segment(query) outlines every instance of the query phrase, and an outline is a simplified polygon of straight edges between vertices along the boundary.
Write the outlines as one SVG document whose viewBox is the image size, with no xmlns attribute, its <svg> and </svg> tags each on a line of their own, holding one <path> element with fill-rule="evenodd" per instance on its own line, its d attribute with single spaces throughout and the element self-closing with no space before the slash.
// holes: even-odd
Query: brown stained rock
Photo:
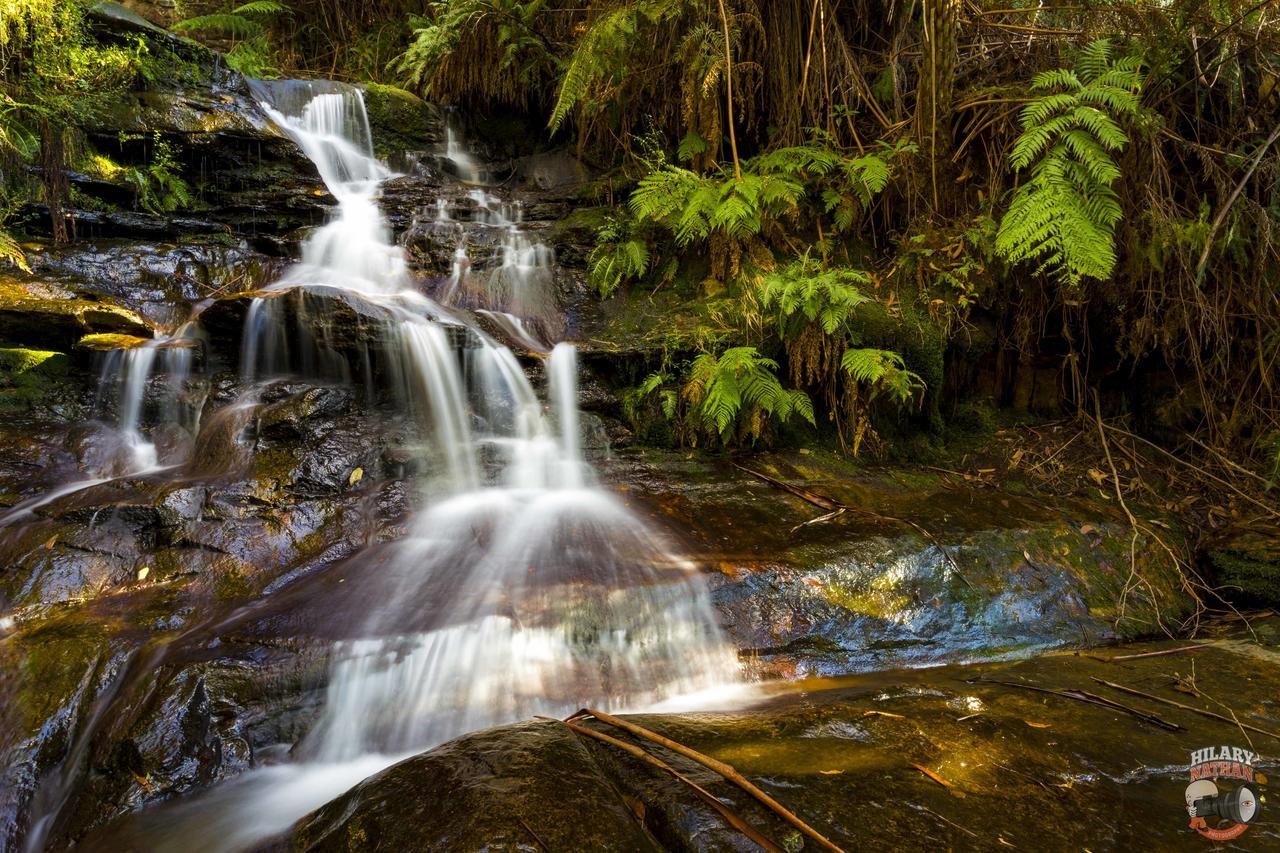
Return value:
<svg viewBox="0 0 1280 853">
<path fill-rule="evenodd" d="M 555 722 L 533 722 L 468 735 L 387 769 L 299 823 L 295 836 L 296 848 L 316 851 L 495 850 L 544 850 L 639 851 L 662 850 L 601 771 L 590 750 L 567 729 Z"/>
</svg>

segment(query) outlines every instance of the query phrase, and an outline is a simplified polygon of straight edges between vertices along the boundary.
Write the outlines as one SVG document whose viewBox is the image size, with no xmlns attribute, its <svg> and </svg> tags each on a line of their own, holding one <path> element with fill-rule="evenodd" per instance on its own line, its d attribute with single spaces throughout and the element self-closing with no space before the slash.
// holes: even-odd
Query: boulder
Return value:
<svg viewBox="0 0 1280 853">
<path fill-rule="evenodd" d="M 388 158 L 400 152 L 423 152 L 440 148 L 445 143 L 445 122 L 439 107 L 429 104 L 410 92 L 393 86 L 375 83 L 363 83 L 361 87 L 374 144 L 375 154 L 380 158 Z"/>
<path fill-rule="evenodd" d="M 106 302 L 76 296 L 73 292 L 57 286 L 0 274 L 0 341 L 16 342 L 58 352 L 68 352 L 84 334 L 99 332 L 122 333 L 140 337 L 152 337 L 152 326 L 133 310 Z"/>
<path fill-rule="evenodd" d="M 296 849 L 323 851 L 480 850 L 492 849 L 531 850 L 656 851 L 661 849 L 605 778 L 590 751 L 572 732 L 556 723 L 533 723 L 468 735 L 383 771 L 299 823 L 292 839 Z"/>
</svg>

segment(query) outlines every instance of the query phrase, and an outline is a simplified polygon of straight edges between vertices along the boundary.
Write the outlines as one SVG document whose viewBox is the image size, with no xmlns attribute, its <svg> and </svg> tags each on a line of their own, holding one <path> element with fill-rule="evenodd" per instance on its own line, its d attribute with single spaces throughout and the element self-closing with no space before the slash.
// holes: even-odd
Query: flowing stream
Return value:
<svg viewBox="0 0 1280 853">
<path fill-rule="evenodd" d="M 321 718 L 284 764 L 256 769 L 195 799 L 163 807 L 141 820 L 147 847 L 154 850 L 238 850 L 286 830 L 293 822 L 382 767 L 466 732 L 539 714 L 563 715 L 588 703 L 621 710 L 656 706 L 693 708 L 743 689 L 735 652 L 722 635 L 705 587 L 695 571 L 614 496 L 599 487 L 581 449 L 575 348 L 557 343 L 545 360 L 549 386 L 543 402 L 514 354 L 469 324 L 459 307 L 444 306 L 419 292 L 378 208 L 379 185 L 392 174 L 373 157 L 361 93 L 336 83 L 255 83 L 263 108 L 311 159 L 339 204 L 332 219 L 308 238 L 300 261 L 251 304 L 244 324 L 241 376 L 262 387 L 284 374 L 367 384 L 391 375 L 394 395 L 420 430 L 419 509 L 405 537 L 392 545 L 360 594 L 367 607 L 356 638 L 336 644 Z M 480 226 L 506 229 L 501 264 L 486 278 L 513 303 L 535 275 L 550 277 L 548 256 L 521 235 L 516 211 L 476 189 Z M 125 377 L 127 412 L 120 425 L 139 466 L 155 465 L 134 406 L 159 350 L 143 347 L 112 362 Z M 377 321 L 363 357 L 354 359 L 331 339 L 329 312 L 352 306 Z M 451 133 L 448 152 L 467 181 L 480 172 Z M 520 316 L 490 309 L 522 332 Z"/>
</svg>

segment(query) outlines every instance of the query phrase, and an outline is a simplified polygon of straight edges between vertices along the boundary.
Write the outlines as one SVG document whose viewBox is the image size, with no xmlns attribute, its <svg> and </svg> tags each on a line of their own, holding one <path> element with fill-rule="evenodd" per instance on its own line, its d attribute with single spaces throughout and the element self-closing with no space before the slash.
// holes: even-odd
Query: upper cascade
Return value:
<svg viewBox="0 0 1280 853">
<path fill-rule="evenodd" d="M 394 174 L 373 155 L 372 138 L 362 93 L 353 86 L 325 81 L 254 81 L 252 86 L 268 116 L 293 139 L 316 166 L 323 182 L 339 203 L 336 217 L 312 234 L 304 244 L 301 262 L 274 286 L 280 289 L 303 285 L 326 285 L 369 294 L 395 294 L 409 287 L 409 275 L 403 252 L 392 243 L 392 235 L 376 203 L 381 183 Z"/>
</svg>

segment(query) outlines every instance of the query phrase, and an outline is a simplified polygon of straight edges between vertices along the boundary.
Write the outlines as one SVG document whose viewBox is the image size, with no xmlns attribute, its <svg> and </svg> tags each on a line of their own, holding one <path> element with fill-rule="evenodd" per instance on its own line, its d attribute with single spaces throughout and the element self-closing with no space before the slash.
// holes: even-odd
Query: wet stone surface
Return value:
<svg viewBox="0 0 1280 853">
<path fill-rule="evenodd" d="M 952 849 L 1108 850 L 1121 849 L 1204 850 L 1208 843 L 1189 829 L 1183 797 L 1191 750 L 1207 744 L 1249 745 L 1234 726 L 1105 688 L 1092 679 L 1101 678 L 1195 707 L 1222 710 L 1212 697 L 1225 696 L 1242 722 L 1280 732 L 1280 680 L 1274 667 L 1280 630 L 1274 618 L 1257 623 L 1258 643 L 1234 627 L 1208 648 L 1182 655 L 1113 661 L 1078 655 L 1050 656 L 1014 663 L 875 674 L 804 682 L 745 712 L 629 716 L 630 720 L 731 765 L 771 796 L 847 850 Z M 557 722 L 536 722 L 474 734 L 394 766 L 298 824 L 292 840 L 296 849 L 458 849 L 538 849 L 531 835 L 575 849 L 645 849 L 638 828 L 663 850 L 756 850 L 677 781 L 611 746 L 571 735 Z M 799 850 L 799 833 L 733 785 L 677 754 L 593 721 L 591 727 L 642 746 L 705 787 L 781 847 Z M 1171 732 L 1118 711 L 991 681 L 1096 692 L 1178 727 Z M 1266 849 L 1280 843 L 1280 821 L 1264 809 L 1238 849 Z M 1252 733 L 1249 740 L 1265 755 L 1280 747 L 1280 740 Z M 1122 649 L 1132 653 L 1176 647 L 1166 642 Z M 1183 693 L 1192 670 L 1201 695 Z M 1276 762 L 1265 758 L 1257 770 L 1274 775 Z"/>
<path fill-rule="evenodd" d="M 691 541 L 688 550 L 706 561 L 727 631 L 760 672 L 790 677 L 1015 656 L 1058 646 L 1085 647 L 1160 630 L 1156 617 L 1175 625 L 1186 609 L 1175 568 L 1154 548 L 1139 547 L 1138 570 L 1149 585 L 1117 607 L 1129 573 L 1129 529 L 1105 507 L 1064 505 L 1051 508 L 1022 496 L 987 488 L 945 487 L 938 477 L 905 469 L 860 469 L 830 457 L 784 453 L 743 458 L 745 466 L 856 508 L 835 519 L 806 525 L 826 512 L 751 475 L 727 461 L 653 450 L 622 451 L 604 469 L 628 500 Z"/>
</svg>

